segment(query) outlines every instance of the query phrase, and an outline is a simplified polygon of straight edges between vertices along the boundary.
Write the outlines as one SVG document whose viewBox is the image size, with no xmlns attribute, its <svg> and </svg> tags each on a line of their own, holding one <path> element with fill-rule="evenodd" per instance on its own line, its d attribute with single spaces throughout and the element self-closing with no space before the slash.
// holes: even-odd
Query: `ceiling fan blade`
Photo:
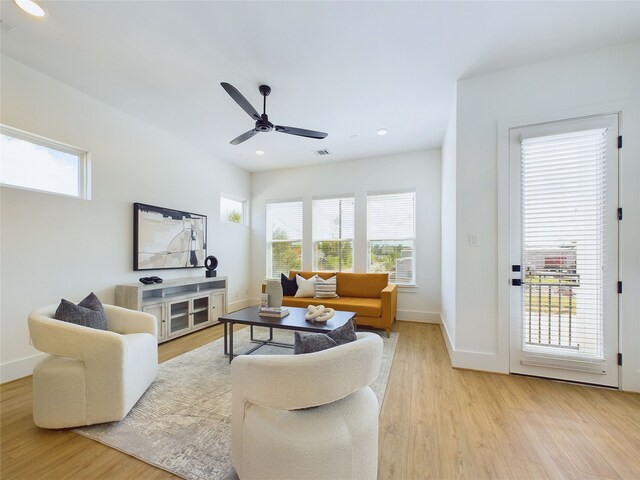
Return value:
<svg viewBox="0 0 640 480">
<path fill-rule="evenodd" d="M 293 135 L 307 137 L 307 138 L 322 139 L 327 137 L 327 133 L 286 126 L 280 126 L 276 125 L 274 129 L 278 132 L 285 133 Z"/>
<path fill-rule="evenodd" d="M 230 142 L 233 145 L 237 145 L 251 138 L 259 132 L 254 129 L 252 129 L 242 134 L 234 139 Z"/>
<path fill-rule="evenodd" d="M 221 85 L 225 90 L 239 106 L 255 120 L 260 120 L 261 116 L 242 94 L 234 87 L 228 83 L 222 81 Z"/>
</svg>

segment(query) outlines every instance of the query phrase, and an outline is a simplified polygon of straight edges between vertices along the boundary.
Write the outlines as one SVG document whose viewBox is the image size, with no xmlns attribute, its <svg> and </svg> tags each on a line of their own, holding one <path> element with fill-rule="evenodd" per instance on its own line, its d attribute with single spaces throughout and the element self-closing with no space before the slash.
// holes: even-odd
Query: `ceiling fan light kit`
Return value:
<svg viewBox="0 0 640 480">
<path fill-rule="evenodd" d="M 251 138 L 258 133 L 265 133 L 273 131 L 309 138 L 322 139 L 327 137 L 327 133 L 293 127 L 275 125 L 269 121 L 266 111 L 266 98 L 271 92 L 271 88 L 266 85 L 259 85 L 259 91 L 263 98 L 263 113 L 259 114 L 255 109 L 237 89 L 228 83 L 222 81 L 221 85 L 232 98 L 250 117 L 256 121 L 254 128 L 238 136 L 229 143 L 237 145 Z"/>
</svg>

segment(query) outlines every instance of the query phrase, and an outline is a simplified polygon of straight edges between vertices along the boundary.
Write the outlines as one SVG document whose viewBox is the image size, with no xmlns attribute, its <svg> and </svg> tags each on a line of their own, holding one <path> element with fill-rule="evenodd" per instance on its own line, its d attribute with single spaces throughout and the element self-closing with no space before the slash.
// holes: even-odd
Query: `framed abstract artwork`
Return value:
<svg viewBox="0 0 640 480">
<path fill-rule="evenodd" d="M 149 270 L 204 267 L 205 259 L 207 255 L 207 217 L 203 215 L 139 203 L 134 203 L 134 232 L 133 265 L 134 270 Z"/>
</svg>

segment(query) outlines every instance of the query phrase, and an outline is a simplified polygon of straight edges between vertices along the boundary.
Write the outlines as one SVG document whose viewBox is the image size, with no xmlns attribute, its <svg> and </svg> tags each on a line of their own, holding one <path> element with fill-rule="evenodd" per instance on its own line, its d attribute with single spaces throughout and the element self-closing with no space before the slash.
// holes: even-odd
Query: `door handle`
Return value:
<svg viewBox="0 0 640 480">
<path fill-rule="evenodd" d="M 521 286 L 522 284 L 522 280 L 520 279 L 512 279 L 511 281 L 511 285 L 514 286 Z"/>
</svg>

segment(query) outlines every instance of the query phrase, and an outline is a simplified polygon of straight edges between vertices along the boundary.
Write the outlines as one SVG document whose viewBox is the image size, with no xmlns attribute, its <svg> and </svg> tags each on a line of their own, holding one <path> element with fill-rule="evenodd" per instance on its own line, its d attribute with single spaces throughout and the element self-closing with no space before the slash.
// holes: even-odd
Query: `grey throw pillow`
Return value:
<svg viewBox="0 0 640 480">
<path fill-rule="evenodd" d="M 294 354 L 298 354 L 311 353 L 324 350 L 336 346 L 355 341 L 357 338 L 352 320 L 350 320 L 343 325 L 325 334 L 321 333 L 307 333 L 295 332 L 294 350 Z"/>
<path fill-rule="evenodd" d="M 77 305 L 72 302 L 62 299 L 54 315 L 56 319 L 79 325 L 102 330 L 107 330 L 107 324 L 105 311 L 99 299 L 92 292 Z"/>
<path fill-rule="evenodd" d="M 343 325 L 327 333 L 328 336 L 335 341 L 337 345 L 340 345 L 354 341 L 357 339 L 354 326 L 351 319 Z"/>
<path fill-rule="evenodd" d="M 303 333 L 295 331 L 294 351 L 294 355 L 299 354 L 303 354 L 316 352 L 328 349 L 337 346 L 337 343 L 331 338 L 329 336 L 322 333 Z"/>
</svg>

